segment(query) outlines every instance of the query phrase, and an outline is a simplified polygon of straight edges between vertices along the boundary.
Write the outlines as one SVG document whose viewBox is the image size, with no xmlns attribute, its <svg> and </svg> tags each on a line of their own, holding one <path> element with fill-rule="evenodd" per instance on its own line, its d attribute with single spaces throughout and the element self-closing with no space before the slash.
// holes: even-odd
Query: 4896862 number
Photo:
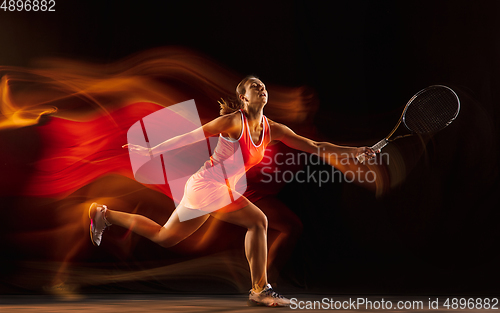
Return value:
<svg viewBox="0 0 500 313">
<path fill-rule="evenodd" d="M 37 11 L 46 12 L 54 12 L 56 3 L 55 0 L 4 0 L 0 6 L 0 9 L 4 11 L 19 11 L 17 12 L 24 11 L 28 12 L 30 11 L 39 12 Z"/>
</svg>

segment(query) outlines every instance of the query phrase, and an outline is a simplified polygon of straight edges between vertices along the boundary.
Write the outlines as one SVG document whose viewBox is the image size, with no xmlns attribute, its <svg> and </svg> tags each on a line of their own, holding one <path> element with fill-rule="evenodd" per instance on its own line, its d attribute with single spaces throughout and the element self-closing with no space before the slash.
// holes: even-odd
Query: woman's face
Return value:
<svg viewBox="0 0 500 313">
<path fill-rule="evenodd" d="M 254 104 L 258 104 L 265 105 L 268 99 L 268 93 L 264 84 L 258 79 L 254 78 L 245 83 L 246 91 L 244 95 L 240 95 L 241 99 L 246 102 L 250 105 Z"/>
</svg>

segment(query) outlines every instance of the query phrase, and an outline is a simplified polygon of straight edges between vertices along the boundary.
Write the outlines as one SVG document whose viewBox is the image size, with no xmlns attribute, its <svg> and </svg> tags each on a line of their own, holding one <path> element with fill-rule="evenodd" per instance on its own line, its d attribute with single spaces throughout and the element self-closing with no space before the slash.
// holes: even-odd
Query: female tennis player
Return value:
<svg viewBox="0 0 500 313">
<path fill-rule="evenodd" d="M 236 89 L 237 102 L 231 103 L 223 101 L 221 105 L 221 116 L 205 124 L 197 130 L 168 140 L 150 149 L 128 143 L 128 149 L 141 155 L 148 156 L 152 153 L 161 153 L 191 144 L 200 137 L 192 134 L 203 131 L 205 137 L 219 135 L 219 141 L 213 154 L 200 170 L 187 181 L 183 198 L 165 225 L 161 226 L 149 218 L 135 214 L 131 214 L 109 209 L 106 205 L 93 203 L 88 210 L 91 221 L 91 240 L 96 245 L 100 245 L 104 229 L 112 224 L 124 227 L 164 247 L 172 247 L 192 234 L 207 220 L 210 215 L 217 219 L 246 228 L 245 251 L 251 274 L 252 288 L 249 294 L 249 300 L 259 305 L 272 306 L 288 306 L 290 301 L 273 290 L 267 279 L 267 233 L 268 221 L 264 213 L 236 190 L 230 190 L 235 183 L 247 170 L 261 161 L 267 146 L 273 140 L 280 141 L 292 148 L 322 156 L 328 162 L 330 158 L 355 158 L 362 153 L 368 159 L 376 155 L 369 147 L 356 147 L 340 146 L 325 142 L 317 142 L 298 135 L 285 125 L 271 121 L 263 115 L 263 110 L 268 100 L 268 93 L 264 84 L 255 76 L 248 76 L 239 83 Z M 238 162 L 234 156 L 236 151 L 241 151 L 243 162 Z M 224 167 L 222 178 L 221 171 L 215 169 Z"/>
</svg>

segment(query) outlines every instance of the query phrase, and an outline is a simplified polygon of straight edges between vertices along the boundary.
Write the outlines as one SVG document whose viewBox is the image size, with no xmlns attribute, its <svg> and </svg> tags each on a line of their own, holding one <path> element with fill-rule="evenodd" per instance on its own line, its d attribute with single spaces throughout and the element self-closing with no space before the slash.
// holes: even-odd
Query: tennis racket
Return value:
<svg viewBox="0 0 500 313">
<path fill-rule="evenodd" d="M 443 129 L 453 122 L 458 115 L 460 110 L 460 101 L 457 95 L 451 88 L 441 85 L 432 85 L 418 92 L 408 101 L 398 122 L 392 131 L 383 139 L 370 148 L 374 151 L 378 151 L 385 147 L 388 143 L 401 138 L 418 134 L 433 134 Z M 365 154 L 361 154 L 356 157 L 360 163 L 364 162 L 366 158 Z M 396 131 L 404 133 L 400 135 L 395 135 Z M 399 129 L 401 124 L 405 125 Z"/>
</svg>

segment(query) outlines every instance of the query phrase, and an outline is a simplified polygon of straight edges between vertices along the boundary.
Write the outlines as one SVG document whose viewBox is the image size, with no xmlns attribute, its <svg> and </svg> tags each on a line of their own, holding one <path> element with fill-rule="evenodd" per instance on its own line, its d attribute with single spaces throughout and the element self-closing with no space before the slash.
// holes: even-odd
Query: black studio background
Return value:
<svg viewBox="0 0 500 313">
<path fill-rule="evenodd" d="M 184 46 L 203 53 L 242 75 L 256 74 L 266 82 L 292 86 L 311 86 L 321 101 L 315 124 L 328 139 L 341 141 L 376 142 L 392 128 L 407 100 L 417 91 L 431 84 L 445 84 L 457 89 L 465 108 L 451 130 L 438 136 L 430 147 L 428 159 L 420 161 L 405 183 L 382 199 L 376 199 L 371 193 L 340 184 L 324 187 L 291 183 L 281 196 L 304 221 L 304 235 L 290 269 L 299 268 L 317 290 L 344 292 L 478 293 L 482 294 L 498 292 L 498 251 L 499 238 L 496 196 L 499 190 L 497 171 L 498 155 L 500 21 L 497 17 L 500 10 L 499 1 L 280 1 L 258 2 L 205 1 L 56 1 L 56 12 L 0 12 L 0 65 L 28 66 L 41 57 L 61 57 L 107 63 L 150 48 L 172 45 Z M 443 142 L 446 152 L 438 147 Z"/>
</svg>

